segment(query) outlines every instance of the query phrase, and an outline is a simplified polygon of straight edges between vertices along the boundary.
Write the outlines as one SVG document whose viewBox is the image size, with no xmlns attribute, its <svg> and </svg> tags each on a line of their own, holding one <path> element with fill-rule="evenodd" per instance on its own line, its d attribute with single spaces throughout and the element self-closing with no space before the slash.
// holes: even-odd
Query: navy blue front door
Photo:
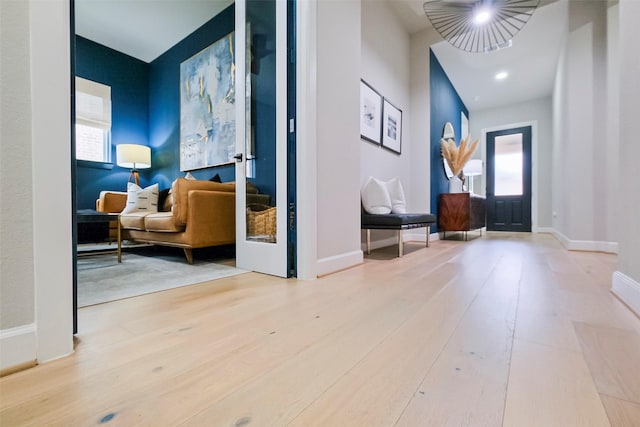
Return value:
<svg viewBox="0 0 640 427">
<path fill-rule="evenodd" d="M 509 129 L 487 133 L 487 186 L 486 190 L 487 202 L 487 230 L 497 231 L 531 232 L 531 201 L 532 197 L 531 162 L 532 145 L 531 140 L 531 126 Z"/>
</svg>

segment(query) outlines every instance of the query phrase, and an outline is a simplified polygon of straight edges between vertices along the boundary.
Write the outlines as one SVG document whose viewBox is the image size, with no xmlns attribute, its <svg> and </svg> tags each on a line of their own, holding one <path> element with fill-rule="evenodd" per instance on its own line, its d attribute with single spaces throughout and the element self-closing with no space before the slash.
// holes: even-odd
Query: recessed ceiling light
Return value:
<svg viewBox="0 0 640 427">
<path fill-rule="evenodd" d="M 502 80 L 508 77 L 508 73 L 504 71 L 503 71 L 501 72 L 500 72 L 495 75 L 495 79 L 498 80 Z"/>
</svg>

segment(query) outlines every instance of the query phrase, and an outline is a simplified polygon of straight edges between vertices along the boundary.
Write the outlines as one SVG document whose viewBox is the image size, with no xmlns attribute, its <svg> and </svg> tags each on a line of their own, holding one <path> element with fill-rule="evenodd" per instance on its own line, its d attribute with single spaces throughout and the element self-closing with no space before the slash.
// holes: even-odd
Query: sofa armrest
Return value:
<svg viewBox="0 0 640 427">
<path fill-rule="evenodd" d="M 227 243 L 235 242 L 235 193 L 231 192 L 202 190 L 189 190 L 187 198 L 188 202 L 187 221 L 185 232 L 189 234 L 189 239 L 195 248 L 205 243 L 210 244 L 214 242 Z"/>
<path fill-rule="evenodd" d="M 127 192 L 111 191 L 101 191 L 99 197 L 96 201 L 96 211 L 102 212 L 113 213 L 119 213 L 123 211 L 126 205 L 127 197 Z"/>
</svg>

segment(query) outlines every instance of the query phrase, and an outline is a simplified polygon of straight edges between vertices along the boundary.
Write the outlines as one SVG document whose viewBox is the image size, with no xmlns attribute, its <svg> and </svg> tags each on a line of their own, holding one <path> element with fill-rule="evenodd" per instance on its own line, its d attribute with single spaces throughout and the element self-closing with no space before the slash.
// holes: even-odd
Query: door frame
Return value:
<svg viewBox="0 0 640 427">
<path fill-rule="evenodd" d="M 486 181 L 487 175 L 486 171 L 487 157 L 487 133 L 522 127 L 531 127 L 531 149 L 532 153 L 531 166 L 531 232 L 535 233 L 547 231 L 539 228 L 538 226 L 538 151 L 538 120 L 530 121 L 512 123 L 489 127 L 481 129 L 481 157 L 485 166 L 485 170 L 481 178 L 481 189 L 486 197 Z"/>
</svg>

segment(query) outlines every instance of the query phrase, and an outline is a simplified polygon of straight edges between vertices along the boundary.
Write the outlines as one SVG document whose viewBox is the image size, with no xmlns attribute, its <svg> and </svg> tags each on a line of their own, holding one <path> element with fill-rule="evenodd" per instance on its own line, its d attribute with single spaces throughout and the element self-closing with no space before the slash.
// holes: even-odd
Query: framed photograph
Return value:
<svg viewBox="0 0 640 427">
<path fill-rule="evenodd" d="M 385 98 L 384 100 L 382 120 L 382 146 L 390 150 L 399 154 L 401 153 L 402 123 L 402 111 L 395 106 Z"/>
<path fill-rule="evenodd" d="M 235 97 L 233 76 L 234 64 L 234 34 L 232 32 L 180 64 L 180 171 L 189 171 L 233 162 L 235 151 Z"/>
<path fill-rule="evenodd" d="M 382 104 L 383 98 L 376 90 L 363 80 L 361 80 L 360 87 L 360 124 L 361 138 L 379 145 L 381 142 Z"/>
</svg>

